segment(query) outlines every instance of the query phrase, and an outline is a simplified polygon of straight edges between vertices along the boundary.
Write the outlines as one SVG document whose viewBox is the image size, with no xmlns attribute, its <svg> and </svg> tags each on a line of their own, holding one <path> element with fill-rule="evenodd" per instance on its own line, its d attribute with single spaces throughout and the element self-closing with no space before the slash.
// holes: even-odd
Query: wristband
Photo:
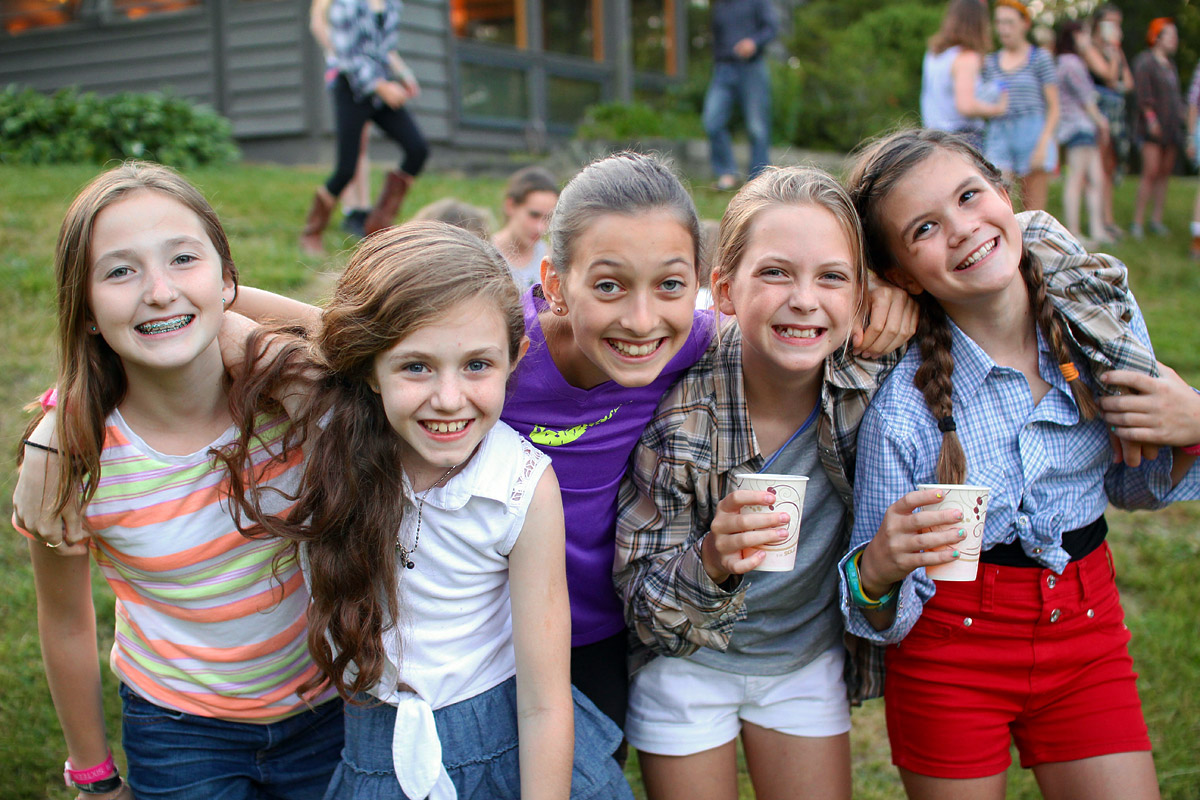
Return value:
<svg viewBox="0 0 1200 800">
<path fill-rule="evenodd" d="M 89 794 L 101 794 L 114 791 L 120 787 L 122 782 L 110 751 L 104 762 L 95 766 L 81 770 L 75 770 L 69 758 L 64 764 L 64 782 L 68 788 L 74 788 Z"/>
<path fill-rule="evenodd" d="M 856 606 L 864 610 L 877 610 L 891 603 L 895 598 L 895 594 L 891 588 L 881 597 L 877 599 L 869 598 L 861 587 L 859 562 L 863 552 L 861 550 L 846 562 L 845 570 L 851 602 Z"/>
<path fill-rule="evenodd" d="M 1200 443 L 1198 443 L 1193 445 L 1181 448 L 1182 452 L 1188 455 L 1195 456 L 1200 456 Z"/>
</svg>

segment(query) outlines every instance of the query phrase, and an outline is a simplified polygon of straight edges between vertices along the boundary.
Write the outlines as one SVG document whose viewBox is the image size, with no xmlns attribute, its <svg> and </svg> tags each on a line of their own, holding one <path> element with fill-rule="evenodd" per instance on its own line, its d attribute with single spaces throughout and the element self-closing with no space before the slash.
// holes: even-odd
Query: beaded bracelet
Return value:
<svg viewBox="0 0 1200 800">
<path fill-rule="evenodd" d="M 892 602 L 895 598 L 894 590 L 890 589 L 881 598 L 873 599 L 866 595 L 861 585 L 860 576 L 860 567 L 859 562 L 863 552 L 861 550 L 846 562 L 845 570 L 851 602 L 857 607 L 866 610 L 874 610 L 882 608 Z"/>
</svg>

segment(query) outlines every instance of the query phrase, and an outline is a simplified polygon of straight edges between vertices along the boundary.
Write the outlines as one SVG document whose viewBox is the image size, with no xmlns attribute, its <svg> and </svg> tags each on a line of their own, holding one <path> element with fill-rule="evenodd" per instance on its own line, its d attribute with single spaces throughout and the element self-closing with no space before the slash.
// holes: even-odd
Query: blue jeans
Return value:
<svg viewBox="0 0 1200 800">
<path fill-rule="evenodd" d="M 768 165 L 771 115 L 771 101 L 768 63 L 764 56 L 749 61 L 717 62 L 705 98 L 703 112 L 703 124 L 710 142 L 710 155 L 713 171 L 716 176 L 739 174 L 734 159 L 728 127 L 735 100 L 739 102 L 751 144 L 751 163 L 748 175 L 752 178 Z"/>
<path fill-rule="evenodd" d="M 122 737 L 128 764 L 127 781 L 138 800 L 157 798 L 176 800 L 321 800 L 342 750 L 344 725 L 342 701 L 335 699 L 277 722 L 260 724 L 203 717 L 163 708 L 145 700 L 122 683 L 119 690 L 123 704 Z"/>
</svg>

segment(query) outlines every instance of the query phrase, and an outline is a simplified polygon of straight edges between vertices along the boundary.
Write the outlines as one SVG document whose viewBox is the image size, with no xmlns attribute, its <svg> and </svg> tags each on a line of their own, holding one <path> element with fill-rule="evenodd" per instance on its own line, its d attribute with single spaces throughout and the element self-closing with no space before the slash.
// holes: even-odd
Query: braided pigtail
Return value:
<svg viewBox="0 0 1200 800">
<path fill-rule="evenodd" d="M 942 442 L 936 468 L 936 478 L 939 483 L 958 484 L 965 482 L 967 467 L 966 456 L 956 431 L 952 405 L 954 364 L 951 354 L 951 332 L 944 312 L 940 305 L 926 293 L 917 298 L 922 309 L 916 334 L 916 341 L 922 355 L 922 361 L 914 376 L 914 386 L 923 393 L 928 408 L 937 421 L 942 434 Z"/>
<path fill-rule="evenodd" d="M 1068 344 L 1063 322 L 1047 295 L 1044 275 L 1038 257 L 1025 248 L 1022 254 L 1020 269 L 1030 298 L 1031 306 L 1040 329 L 1050 344 L 1053 355 L 1069 385 L 1082 418 L 1088 420 L 1096 419 L 1098 413 L 1098 407 L 1091 389 L 1084 383 L 1074 362 L 1074 356 Z"/>
</svg>

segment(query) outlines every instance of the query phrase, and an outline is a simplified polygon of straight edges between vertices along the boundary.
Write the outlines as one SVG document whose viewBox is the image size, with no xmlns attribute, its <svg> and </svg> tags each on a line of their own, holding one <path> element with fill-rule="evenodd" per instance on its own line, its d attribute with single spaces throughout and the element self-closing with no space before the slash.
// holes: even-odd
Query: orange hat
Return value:
<svg viewBox="0 0 1200 800">
<path fill-rule="evenodd" d="M 1021 14 L 1027 24 L 1032 22 L 1032 16 L 1027 6 L 1020 0 L 996 0 L 996 7 L 1007 7 L 1015 10 Z"/>
<path fill-rule="evenodd" d="M 1152 20 L 1148 26 L 1147 41 L 1150 46 L 1154 45 L 1159 37 L 1163 29 L 1168 25 L 1173 25 L 1175 21 L 1170 17 L 1160 17 Z"/>
</svg>

